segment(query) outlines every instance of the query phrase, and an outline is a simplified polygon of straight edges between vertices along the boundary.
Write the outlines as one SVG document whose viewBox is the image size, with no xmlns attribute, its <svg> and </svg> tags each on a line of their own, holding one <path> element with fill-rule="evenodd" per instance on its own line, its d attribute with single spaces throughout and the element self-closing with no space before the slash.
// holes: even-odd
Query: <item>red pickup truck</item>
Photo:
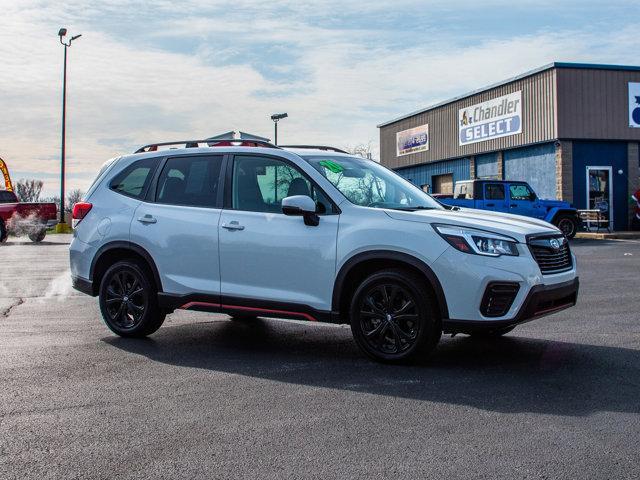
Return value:
<svg viewBox="0 0 640 480">
<path fill-rule="evenodd" d="M 0 242 L 5 242 L 9 233 L 20 235 L 26 234 L 33 242 L 40 242 L 45 238 L 47 227 L 57 224 L 57 209 L 55 203 L 20 203 L 13 191 L 0 190 Z"/>
</svg>

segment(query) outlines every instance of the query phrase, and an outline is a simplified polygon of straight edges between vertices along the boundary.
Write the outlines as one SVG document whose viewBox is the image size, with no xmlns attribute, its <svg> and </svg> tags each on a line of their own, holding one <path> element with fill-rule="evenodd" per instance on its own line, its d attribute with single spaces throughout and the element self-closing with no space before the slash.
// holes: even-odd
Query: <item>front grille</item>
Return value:
<svg viewBox="0 0 640 480">
<path fill-rule="evenodd" d="M 567 239 L 563 236 L 555 236 L 535 237 L 529 239 L 529 247 L 532 254 L 539 266 L 542 273 L 545 274 L 558 273 L 572 269 L 572 257 Z"/>
<path fill-rule="evenodd" d="M 481 303 L 480 310 L 482 314 L 487 317 L 498 317 L 506 315 L 510 308 L 519 290 L 519 283 L 512 283 L 492 282 L 487 287 Z"/>
</svg>

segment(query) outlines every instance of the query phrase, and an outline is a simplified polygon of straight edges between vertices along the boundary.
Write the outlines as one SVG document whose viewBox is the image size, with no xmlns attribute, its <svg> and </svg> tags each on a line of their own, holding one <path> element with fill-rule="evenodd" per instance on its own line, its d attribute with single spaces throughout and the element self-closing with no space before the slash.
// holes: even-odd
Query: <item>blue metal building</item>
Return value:
<svg viewBox="0 0 640 480">
<path fill-rule="evenodd" d="M 542 198 L 556 198 L 572 202 L 578 209 L 599 209 L 607 215 L 614 230 L 624 230 L 630 227 L 634 215 L 629 203 L 630 195 L 640 187 L 640 67 L 586 64 L 554 63 L 516 77 L 397 118 L 379 125 L 381 162 L 424 189 L 434 193 L 450 193 L 456 181 L 477 178 L 490 178 L 528 181 Z M 427 141 L 406 150 L 401 143 L 408 133 L 427 135 Z"/>
</svg>

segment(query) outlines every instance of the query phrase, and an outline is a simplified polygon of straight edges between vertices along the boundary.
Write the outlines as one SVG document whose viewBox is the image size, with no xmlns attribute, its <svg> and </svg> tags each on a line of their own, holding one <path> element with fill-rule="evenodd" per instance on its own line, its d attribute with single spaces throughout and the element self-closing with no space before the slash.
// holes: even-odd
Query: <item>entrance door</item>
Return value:
<svg viewBox="0 0 640 480">
<path fill-rule="evenodd" d="M 452 195 L 453 193 L 453 178 L 452 174 L 445 174 L 441 175 L 433 176 L 433 193 Z"/>
<path fill-rule="evenodd" d="M 608 166 L 588 166 L 586 173 L 587 208 L 593 210 L 599 210 L 607 221 L 602 227 L 608 227 L 613 230 L 613 205 L 612 201 L 613 197 L 612 172 L 612 167 Z"/>
</svg>

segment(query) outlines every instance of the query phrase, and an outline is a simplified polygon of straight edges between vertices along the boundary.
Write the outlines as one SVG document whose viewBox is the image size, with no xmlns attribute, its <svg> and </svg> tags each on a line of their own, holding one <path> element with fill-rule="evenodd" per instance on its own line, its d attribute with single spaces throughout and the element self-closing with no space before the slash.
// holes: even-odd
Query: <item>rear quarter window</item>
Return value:
<svg viewBox="0 0 640 480">
<path fill-rule="evenodd" d="M 133 163 L 127 167 L 113 178 L 110 184 L 110 189 L 118 193 L 131 197 L 141 199 L 145 196 L 157 165 L 157 158 L 148 158 Z"/>
</svg>

